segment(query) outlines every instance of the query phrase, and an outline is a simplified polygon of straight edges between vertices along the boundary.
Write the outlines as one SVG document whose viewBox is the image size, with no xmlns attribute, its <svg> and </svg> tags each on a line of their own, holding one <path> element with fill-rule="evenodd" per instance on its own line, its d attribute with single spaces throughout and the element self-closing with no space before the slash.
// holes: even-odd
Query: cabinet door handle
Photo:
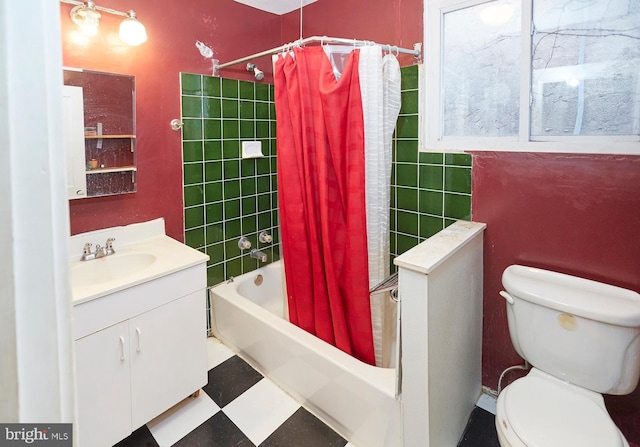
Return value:
<svg viewBox="0 0 640 447">
<path fill-rule="evenodd" d="M 141 351 L 141 330 L 138 328 L 136 328 L 137 340 L 137 344 L 136 351 L 139 352 Z"/>
<path fill-rule="evenodd" d="M 120 360 L 123 361 L 125 360 L 125 341 L 123 336 L 120 336 L 119 338 L 121 346 L 121 353 Z"/>
</svg>

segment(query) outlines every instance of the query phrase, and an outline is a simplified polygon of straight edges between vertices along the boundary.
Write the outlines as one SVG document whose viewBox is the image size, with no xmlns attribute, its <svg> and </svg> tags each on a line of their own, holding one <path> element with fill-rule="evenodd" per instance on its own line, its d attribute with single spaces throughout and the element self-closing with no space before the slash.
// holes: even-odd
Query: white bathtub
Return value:
<svg viewBox="0 0 640 447">
<path fill-rule="evenodd" d="M 281 260 L 239 277 L 232 282 L 213 287 L 210 291 L 213 334 L 263 374 L 277 384 L 300 402 L 310 411 L 355 445 L 361 447 L 396 447 L 401 445 L 400 402 L 394 397 L 396 370 L 391 368 L 379 368 L 365 364 L 288 322 L 283 317 L 284 298 Z M 258 286 L 255 280 L 260 274 L 263 282 Z"/>
</svg>

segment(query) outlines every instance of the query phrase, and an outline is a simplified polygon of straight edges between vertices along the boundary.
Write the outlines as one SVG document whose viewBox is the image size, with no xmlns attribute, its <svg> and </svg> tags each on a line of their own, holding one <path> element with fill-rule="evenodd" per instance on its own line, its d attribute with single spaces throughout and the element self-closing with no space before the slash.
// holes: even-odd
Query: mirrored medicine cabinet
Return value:
<svg viewBox="0 0 640 447">
<path fill-rule="evenodd" d="M 67 170 L 67 187 L 69 199 L 131 193 L 136 191 L 135 83 L 134 76 L 86 70 L 66 68 L 63 72 L 64 85 L 63 90 L 63 140 Z"/>
</svg>

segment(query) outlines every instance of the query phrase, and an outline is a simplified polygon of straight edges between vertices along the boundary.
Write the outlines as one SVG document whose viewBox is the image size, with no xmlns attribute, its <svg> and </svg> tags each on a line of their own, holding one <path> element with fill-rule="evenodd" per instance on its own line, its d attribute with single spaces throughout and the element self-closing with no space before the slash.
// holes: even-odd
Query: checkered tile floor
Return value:
<svg viewBox="0 0 640 447">
<path fill-rule="evenodd" d="M 210 337 L 208 341 L 209 381 L 197 398 L 188 398 L 147 424 L 119 443 L 115 447 L 330 447 L 355 447 L 311 414 L 273 383 L 264 377 L 217 340 Z M 492 414 L 477 407 L 472 414 L 459 447 L 498 447 Z"/>
</svg>

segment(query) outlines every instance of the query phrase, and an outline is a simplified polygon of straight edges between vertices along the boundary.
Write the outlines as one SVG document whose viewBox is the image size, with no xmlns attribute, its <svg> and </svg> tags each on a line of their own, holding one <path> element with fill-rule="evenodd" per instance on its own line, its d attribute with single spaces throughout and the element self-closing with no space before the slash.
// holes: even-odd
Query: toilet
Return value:
<svg viewBox="0 0 640 447">
<path fill-rule="evenodd" d="M 499 442 L 502 447 L 629 447 L 628 443 L 607 412 L 602 394 L 622 395 L 631 393 L 637 385 L 640 374 L 640 294 L 630 290 L 551 271 L 511 264 L 503 273 L 502 280 L 505 291 L 500 292 L 507 302 L 507 319 L 512 343 L 518 354 L 532 365 L 530 373 L 506 386 L 498 396 L 495 421 Z"/>
</svg>

